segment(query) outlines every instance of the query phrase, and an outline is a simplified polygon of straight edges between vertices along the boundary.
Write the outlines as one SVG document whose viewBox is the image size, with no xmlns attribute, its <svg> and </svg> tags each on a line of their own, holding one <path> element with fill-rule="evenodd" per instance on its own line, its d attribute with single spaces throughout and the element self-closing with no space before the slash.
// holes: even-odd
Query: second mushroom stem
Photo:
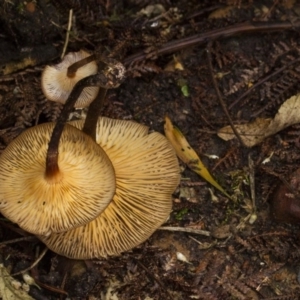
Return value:
<svg viewBox="0 0 300 300">
<path fill-rule="evenodd" d="M 90 104 L 82 131 L 91 137 L 92 137 L 92 139 L 96 141 L 96 130 L 98 118 L 100 114 L 102 108 L 104 104 L 104 102 L 108 89 L 106 88 L 101 87 L 99 92 L 97 96 L 94 101 Z M 100 61 L 99 64 L 99 68 L 104 69 L 106 64 L 102 61 Z M 90 62 L 88 59 L 87 63 Z"/>
<path fill-rule="evenodd" d="M 100 88 L 100 90 L 95 100 L 90 104 L 82 131 L 91 137 L 96 141 L 96 129 L 99 115 L 104 104 L 105 97 L 107 93 L 107 89 L 103 88 Z"/>
</svg>

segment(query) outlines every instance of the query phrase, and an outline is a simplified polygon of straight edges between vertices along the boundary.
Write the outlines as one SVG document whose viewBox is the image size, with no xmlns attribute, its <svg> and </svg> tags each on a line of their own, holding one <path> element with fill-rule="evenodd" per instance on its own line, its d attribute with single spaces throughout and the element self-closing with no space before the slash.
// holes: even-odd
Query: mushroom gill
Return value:
<svg viewBox="0 0 300 300">
<path fill-rule="evenodd" d="M 66 55 L 60 63 L 56 65 L 46 66 L 42 73 L 41 84 L 44 95 L 49 100 L 57 102 L 64 104 L 68 98 L 72 90 L 77 82 L 86 77 L 97 73 L 98 67 L 96 61 L 92 61 L 82 66 L 74 73 L 68 74 L 68 68 L 75 63 L 80 61 L 90 56 L 90 54 L 85 51 L 81 50 L 78 52 L 71 52 Z M 85 87 L 75 103 L 75 107 L 80 108 L 87 107 L 96 97 L 99 91 L 99 87 L 95 86 L 91 86 L 89 87 Z"/>
<path fill-rule="evenodd" d="M 65 125 L 60 141 L 58 150 L 59 154 L 58 161 L 59 169 L 55 176 L 48 178 L 45 174 L 47 148 L 55 123 L 45 123 L 26 130 L 11 143 L 6 148 L 0 157 L 0 210 L 2 214 L 25 230 L 34 234 L 48 235 L 54 232 L 60 232 L 69 230 L 87 223 L 96 217 L 107 207 L 115 192 L 115 178 L 113 166 L 105 152 L 88 136 L 81 131 L 70 125 Z"/>
<path fill-rule="evenodd" d="M 38 236 L 46 245 L 56 253 L 75 259 L 89 259 L 117 255 L 138 245 L 147 239 L 169 216 L 172 206 L 172 194 L 180 181 L 180 172 L 177 157 L 171 145 L 165 137 L 157 132 L 149 133 L 147 127 L 130 121 L 116 120 L 102 117 L 98 120 L 96 141 L 104 150 L 112 162 L 115 171 L 116 181 L 116 191 L 111 202 L 98 217 L 86 225 L 61 233 L 54 233 L 49 236 Z M 70 124 L 79 128 L 83 128 L 83 121 L 75 121 Z"/>
</svg>

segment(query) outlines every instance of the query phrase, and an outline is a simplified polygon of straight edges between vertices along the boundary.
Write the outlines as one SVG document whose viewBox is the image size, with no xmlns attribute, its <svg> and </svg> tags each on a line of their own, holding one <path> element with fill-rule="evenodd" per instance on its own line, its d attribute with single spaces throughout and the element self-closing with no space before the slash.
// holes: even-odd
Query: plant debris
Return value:
<svg viewBox="0 0 300 300">
<path fill-rule="evenodd" d="M 1 299 L 5 300 L 20 299 L 28 300 L 32 300 L 35 299 L 28 295 L 28 289 L 29 291 L 28 285 L 26 288 L 26 284 L 23 283 L 23 284 L 19 282 L 9 275 L 8 271 L 7 270 L 3 265 L 4 264 L 0 264 L 0 295 Z"/>
<path fill-rule="evenodd" d="M 173 195 L 173 210 L 165 224 L 141 245 L 119 256 L 95 260 L 70 260 L 49 250 L 41 256 L 44 244 L 2 217 L 0 221 L 0 249 L 2 268 L 2 286 L 8 286 L 11 293 L 11 276 L 22 284 L 22 271 L 26 270 L 37 285 L 31 285 L 28 294 L 35 299 L 111 299 L 115 300 L 174 299 L 298 299 L 300 291 L 299 278 L 300 253 L 299 224 L 279 223 L 271 217 L 269 205 L 275 198 L 277 186 L 282 186 L 300 167 L 300 138 L 297 114 L 298 101 L 287 105 L 285 101 L 299 94 L 300 67 L 299 2 L 274 0 L 252 1 L 248 0 L 158 1 L 133 0 L 123 1 L 88 0 L 84 1 L 70 0 L 29 1 L 9 0 L 0 5 L 0 153 L 26 129 L 35 125 L 57 120 L 62 110 L 62 104 L 47 101 L 41 90 L 41 73 L 45 66 L 58 64 L 62 54 L 81 50 L 115 59 L 126 65 L 126 79 L 117 89 L 108 91 L 101 115 L 111 118 L 134 120 L 162 133 L 165 115 L 170 115 L 195 153 L 200 154 L 203 163 L 220 186 L 231 193 L 232 200 L 222 194 L 210 192 L 210 185 L 191 170 L 182 165 L 180 185 Z M 217 136 L 218 130 L 232 123 L 236 128 L 240 141 L 233 139 L 225 141 Z M 69 119 L 75 120 L 85 117 L 87 109 L 74 109 Z M 249 223 L 250 215 L 255 215 L 256 221 Z M 250 125 L 257 120 L 253 129 Z"/>
<path fill-rule="evenodd" d="M 290 126 L 295 124 L 300 123 L 300 95 L 298 94 L 293 96 L 284 102 L 280 107 L 277 113 L 273 119 L 269 118 L 265 119 L 261 118 L 258 118 L 254 121 L 250 123 L 241 125 L 236 125 L 235 127 L 241 137 L 243 141 L 246 146 L 251 147 L 256 145 L 262 142 L 265 138 L 270 136 Z M 226 126 L 218 131 L 218 136 L 227 141 L 235 137 L 230 126 Z"/>
<path fill-rule="evenodd" d="M 216 182 L 202 162 L 197 154 L 194 150 L 189 144 L 184 136 L 177 127 L 173 125 L 170 119 L 166 115 L 165 119 L 165 123 L 164 128 L 165 134 L 171 143 L 175 150 L 179 158 L 191 168 L 191 169 L 202 177 L 221 192 L 229 198 L 230 198 L 229 194 Z"/>
</svg>

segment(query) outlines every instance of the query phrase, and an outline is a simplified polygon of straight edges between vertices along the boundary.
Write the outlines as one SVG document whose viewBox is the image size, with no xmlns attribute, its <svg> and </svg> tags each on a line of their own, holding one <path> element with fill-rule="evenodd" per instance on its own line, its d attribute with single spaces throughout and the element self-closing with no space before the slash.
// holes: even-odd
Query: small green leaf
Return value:
<svg viewBox="0 0 300 300">
<path fill-rule="evenodd" d="M 189 89 L 187 85 L 185 85 L 181 87 L 181 90 L 184 96 L 187 97 L 189 96 Z"/>
</svg>

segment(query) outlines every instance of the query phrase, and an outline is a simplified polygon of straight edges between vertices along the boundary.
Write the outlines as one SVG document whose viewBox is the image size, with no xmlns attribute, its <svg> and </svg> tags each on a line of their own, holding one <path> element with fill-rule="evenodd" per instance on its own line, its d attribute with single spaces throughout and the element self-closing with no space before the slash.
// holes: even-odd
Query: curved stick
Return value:
<svg viewBox="0 0 300 300">
<path fill-rule="evenodd" d="M 248 21 L 246 22 L 237 24 L 223 28 L 214 29 L 209 31 L 198 34 L 193 35 L 189 37 L 171 41 L 164 44 L 160 48 L 155 51 L 155 55 L 159 56 L 162 55 L 172 53 L 186 48 L 191 47 L 200 43 L 205 43 L 210 40 L 214 40 L 218 38 L 231 36 L 237 34 L 257 32 L 263 32 L 285 30 L 294 30 L 300 26 L 300 21 L 290 22 L 291 21 L 279 22 L 256 22 Z M 124 65 L 127 66 L 133 63 L 143 60 L 147 59 L 151 53 L 147 53 L 143 50 L 144 51 L 139 52 L 127 57 L 124 61 Z"/>
</svg>

